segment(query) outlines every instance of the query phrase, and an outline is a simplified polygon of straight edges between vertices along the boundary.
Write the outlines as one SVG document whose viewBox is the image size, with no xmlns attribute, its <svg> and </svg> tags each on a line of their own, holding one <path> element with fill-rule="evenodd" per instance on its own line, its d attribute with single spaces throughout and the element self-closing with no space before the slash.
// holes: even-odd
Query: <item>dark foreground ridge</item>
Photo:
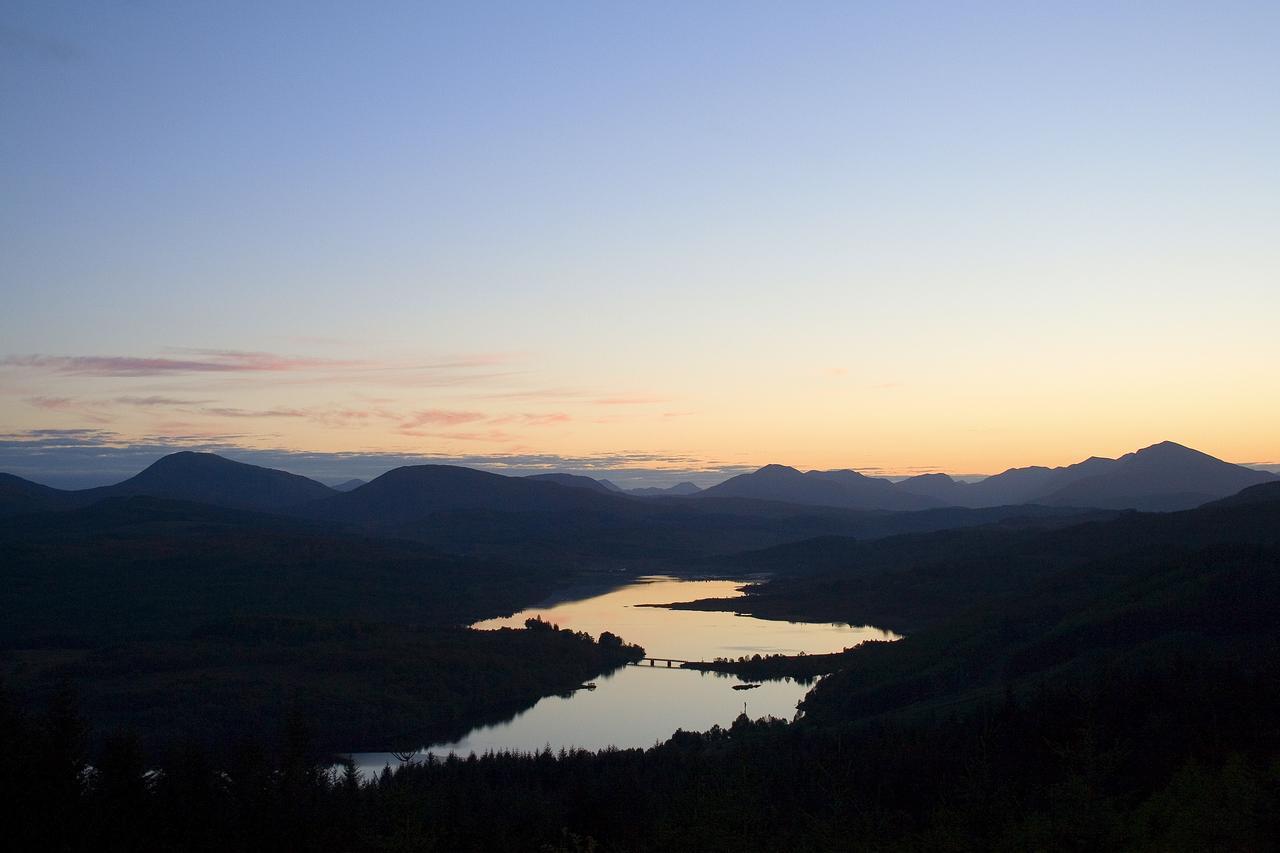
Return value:
<svg viewBox="0 0 1280 853">
<path fill-rule="evenodd" d="M 596 640 L 542 624 L 478 637 L 459 626 L 501 589 L 511 608 L 566 578 L 562 570 L 444 555 L 418 543 L 337 532 L 311 522 L 137 497 L 22 519 L 3 528 L 6 695 L 0 723 L 0 794 L 13 816 L 6 828 L 17 849 L 614 850 L 778 850 L 1268 849 L 1280 830 L 1280 495 L 1264 485 L 1186 513 L 1115 513 L 1047 524 L 1007 523 L 870 540 L 821 537 L 739 556 L 742 566 L 775 566 L 775 580 L 732 602 L 771 615 L 901 625 L 907 638 L 814 658 L 813 668 L 834 669 L 805 698 L 797 722 L 747 719 L 700 734 L 679 732 L 652 749 L 431 760 L 362 780 L 351 769 L 332 776 L 333 745 L 364 732 L 403 732 L 407 749 L 431 726 L 463 725 L 547 691 L 564 690 L 641 654 L 610 635 Z M 709 666 L 755 678 L 775 677 L 802 659 L 761 659 Z"/>
</svg>

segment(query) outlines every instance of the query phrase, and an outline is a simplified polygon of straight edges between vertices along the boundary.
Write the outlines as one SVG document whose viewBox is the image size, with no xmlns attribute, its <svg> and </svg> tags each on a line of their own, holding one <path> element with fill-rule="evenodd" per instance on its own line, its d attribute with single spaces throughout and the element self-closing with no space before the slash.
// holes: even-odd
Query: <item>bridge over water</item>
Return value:
<svg viewBox="0 0 1280 853">
<path fill-rule="evenodd" d="M 638 661 L 628 663 L 629 666 L 645 666 L 654 667 L 660 664 L 664 665 L 664 668 L 677 668 L 681 665 L 688 663 L 703 663 L 703 661 L 695 661 L 657 657 L 645 657 Z"/>
</svg>

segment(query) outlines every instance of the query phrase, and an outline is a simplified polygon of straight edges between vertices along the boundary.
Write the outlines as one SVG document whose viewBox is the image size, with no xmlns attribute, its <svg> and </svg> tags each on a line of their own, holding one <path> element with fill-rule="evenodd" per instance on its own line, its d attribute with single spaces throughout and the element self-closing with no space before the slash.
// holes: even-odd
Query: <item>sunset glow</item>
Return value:
<svg viewBox="0 0 1280 853">
<path fill-rule="evenodd" d="M 142 9 L 19 4 L 4 14 L 0 211 L 0 424 L 8 460 L 21 458 L 47 430 L 81 430 L 84 446 L 165 446 L 502 460 L 535 467 L 692 472 L 706 480 L 769 462 L 903 474 L 929 469 L 978 474 L 1026 464 L 1058 465 L 1172 439 L 1238 463 L 1280 462 L 1280 286 L 1276 8 L 1074 4 L 1054 10 L 995 5 L 963 11 L 946 4 L 796 10 L 669 8 L 399 7 L 373 20 L 355 7 L 321 17 L 301 9 L 208 10 L 177 19 Z"/>
</svg>

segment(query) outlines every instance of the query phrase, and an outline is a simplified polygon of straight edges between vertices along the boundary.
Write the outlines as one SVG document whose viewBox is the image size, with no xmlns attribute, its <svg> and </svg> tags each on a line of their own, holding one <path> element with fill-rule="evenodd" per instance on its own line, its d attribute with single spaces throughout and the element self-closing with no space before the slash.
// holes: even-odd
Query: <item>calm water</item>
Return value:
<svg viewBox="0 0 1280 853">
<path fill-rule="evenodd" d="M 750 691 L 734 691 L 735 678 L 644 664 L 627 667 L 595 679 L 596 691 L 579 690 L 567 698 L 549 696 L 507 722 L 475 729 L 461 740 L 424 749 L 440 756 L 506 750 L 533 751 L 546 747 L 647 747 L 666 739 L 677 729 L 703 731 L 716 724 L 726 725 L 745 709 L 752 718 L 770 716 L 791 719 L 809 686 L 791 680 L 767 682 Z M 474 628 L 520 627 L 532 616 L 597 636 L 606 629 L 644 647 L 650 656 L 700 660 L 756 654 L 832 653 L 869 639 L 897 639 L 897 635 L 876 628 L 772 621 L 724 612 L 680 611 L 636 605 L 738 596 L 742 581 L 708 581 L 647 576 L 619 588 L 575 588 L 510 617 L 475 623 Z M 355 754 L 356 763 L 367 772 L 398 763 L 389 753 Z"/>
</svg>

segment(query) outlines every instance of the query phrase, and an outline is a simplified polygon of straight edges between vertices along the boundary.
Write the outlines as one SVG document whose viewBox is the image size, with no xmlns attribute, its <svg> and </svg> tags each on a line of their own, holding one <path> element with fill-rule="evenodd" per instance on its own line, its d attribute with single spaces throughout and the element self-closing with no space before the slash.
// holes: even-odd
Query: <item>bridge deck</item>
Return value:
<svg viewBox="0 0 1280 853">
<path fill-rule="evenodd" d="M 664 664 L 666 668 L 673 668 L 673 665 L 689 663 L 702 662 L 679 659 L 656 657 L 645 657 L 638 661 L 629 664 L 627 665 L 642 666 L 647 665 L 654 668 L 657 664 Z"/>
</svg>

